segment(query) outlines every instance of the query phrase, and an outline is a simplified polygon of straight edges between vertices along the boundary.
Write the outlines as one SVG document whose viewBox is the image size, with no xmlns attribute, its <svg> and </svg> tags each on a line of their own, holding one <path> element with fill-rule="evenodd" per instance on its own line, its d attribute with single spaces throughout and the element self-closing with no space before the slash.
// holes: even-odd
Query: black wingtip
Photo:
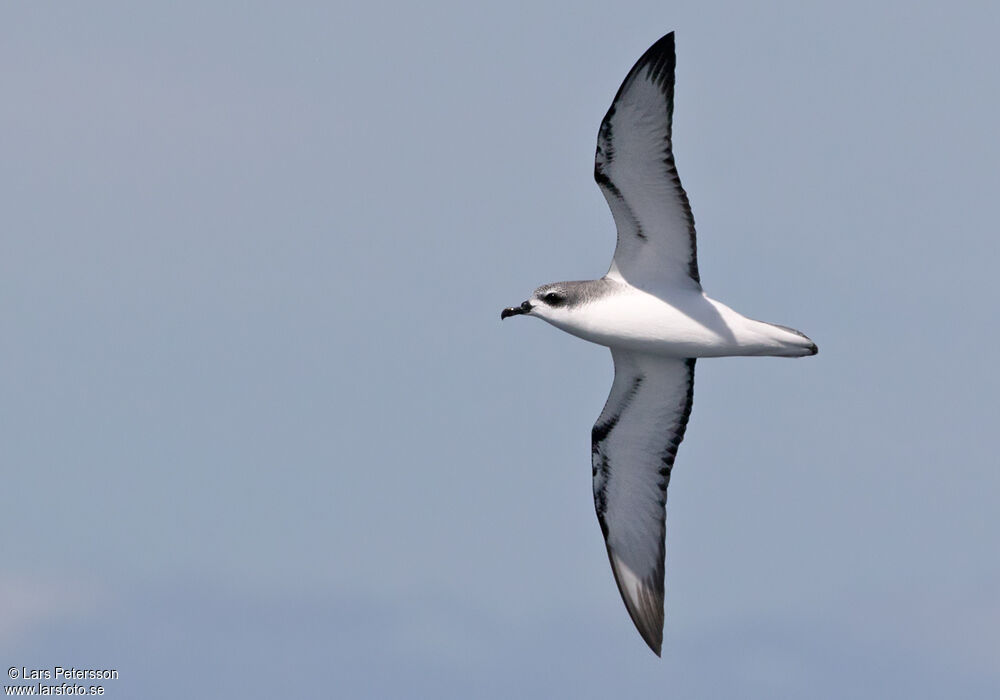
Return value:
<svg viewBox="0 0 1000 700">
<path fill-rule="evenodd" d="M 665 49 L 674 44 L 675 35 L 675 31 L 670 31 L 662 36 L 650 47 L 649 52 L 656 48 Z"/>
<path fill-rule="evenodd" d="M 676 64 L 674 33 L 670 32 L 653 44 L 639 61 L 638 65 L 648 67 L 650 77 L 664 89 L 671 87 L 673 83 Z"/>
<path fill-rule="evenodd" d="M 672 63 L 675 56 L 675 39 L 674 32 L 671 31 L 660 38 L 649 48 L 641 58 L 639 62 L 652 62 L 655 60 L 668 60 Z"/>
<path fill-rule="evenodd" d="M 662 627 L 658 632 L 654 630 L 650 630 L 648 635 L 640 628 L 641 635 L 649 648 L 657 657 L 662 658 Z"/>
<path fill-rule="evenodd" d="M 643 630 L 643 628 L 639 628 L 640 634 L 651 650 L 656 656 L 662 658 L 662 627 L 657 630 Z"/>
</svg>

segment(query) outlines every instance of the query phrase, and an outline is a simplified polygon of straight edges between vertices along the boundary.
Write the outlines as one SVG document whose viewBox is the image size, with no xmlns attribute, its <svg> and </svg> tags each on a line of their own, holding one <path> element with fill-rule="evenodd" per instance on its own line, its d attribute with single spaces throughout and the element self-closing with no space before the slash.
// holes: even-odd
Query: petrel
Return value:
<svg viewBox="0 0 1000 700">
<path fill-rule="evenodd" d="M 615 374 L 609 397 L 592 430 L 592 472 L 594 501 L 614 577 L 628 612 L 644 640 L 657 655 L 661 654 L 664 613 L 665 508 L 668 480 L 692 410 L 694 370 L 697 358 L 731 356 L 803 357 L 817 354 L 818 348 L 805 334 L 791 328 L 750 319 L 706 295 L 702 288 L 696 256 L 695 226 L 689 201 L 679 179 L 672 150 L 672 120 L 675 74 L 675 45 L 673 31 L 652 44 L 627 74 L 600 126 L 593 174 L 612 212 L 617 231 L 617 244 L 609 271 L 599 280 L 549 283 L 536 289 L 527 301 L 501 311 L 501 319 L 517 315 L 535 316 L 570 334 L 610 348 Z"/>
</svg>

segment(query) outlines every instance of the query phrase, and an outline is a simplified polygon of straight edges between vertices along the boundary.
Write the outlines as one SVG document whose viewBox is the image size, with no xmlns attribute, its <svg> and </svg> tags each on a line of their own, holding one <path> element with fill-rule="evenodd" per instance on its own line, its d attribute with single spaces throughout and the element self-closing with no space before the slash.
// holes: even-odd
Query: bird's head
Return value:
<svg viewBox="0 0 1000 700">
<path fill-rule="evenodd" d="M 567 314 L 568 308 L 574 303 L 576 296 L 570 283 L 555 283 L 542 286 L 535 290 L 530 298 L 517 306 L 505 308 L 501 313 L 501 320 L 511 316 L 524 315 L 536 316 L 550 322 L 557 321 Z"/>
</svg>

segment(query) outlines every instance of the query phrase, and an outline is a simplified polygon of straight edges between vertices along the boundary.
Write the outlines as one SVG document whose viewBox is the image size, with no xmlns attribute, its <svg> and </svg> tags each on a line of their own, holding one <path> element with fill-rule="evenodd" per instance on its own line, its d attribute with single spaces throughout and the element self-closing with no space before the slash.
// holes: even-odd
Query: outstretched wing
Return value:
<svg viewBox="0 0 1000 700">
<path fill-rule="evenodd" d="M 665 536 L 665 508 L 668 482 L 678 447 L 683 438 L 692 406 L 695 359 L 668 358 L 612 349 L 615 377 L 609 398 L 592 432 L 592 458 L 595 507 L 617 585 L 630 615 L 643 638 L 658 656 L 661 650 L 663 622 Z"/>
<path fill-rule="evenodd" d="M 687 286 L 700 289 L 694 221 L 687 195 L 681 185 L 674 161 L 671 138 L 675 63 L 674 35 L 670 33 L 660 39 L 641 57 L 626 77 L 600 127 L 595 160 L 595 178 L 610 206 L 617 228 L 617 244 L 609 276 L 624 279 L 634 286 L 653 291 L 665 287 Z"/>
</svg>

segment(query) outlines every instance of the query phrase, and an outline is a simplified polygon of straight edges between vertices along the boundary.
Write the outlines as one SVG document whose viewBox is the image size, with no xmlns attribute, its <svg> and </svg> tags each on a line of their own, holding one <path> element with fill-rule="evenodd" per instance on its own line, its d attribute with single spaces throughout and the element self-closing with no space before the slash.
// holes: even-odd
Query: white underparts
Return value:
<svg viewBox="0 0 1000 700">
<path fill-rule="evenodd" d="M 736 356 L 773 356 L 796 357 L 815 354 L 816 346 L 804 335 L 789 328 L 750 319 L 694 289 L 679 289 L 653 294 L 620 282 L 606 289 L 607 293 L 579 305 L 562 308 L 537 307 L 530 313 L 569 333 L 601 345 L 678 358 Z"/>
</svg>

